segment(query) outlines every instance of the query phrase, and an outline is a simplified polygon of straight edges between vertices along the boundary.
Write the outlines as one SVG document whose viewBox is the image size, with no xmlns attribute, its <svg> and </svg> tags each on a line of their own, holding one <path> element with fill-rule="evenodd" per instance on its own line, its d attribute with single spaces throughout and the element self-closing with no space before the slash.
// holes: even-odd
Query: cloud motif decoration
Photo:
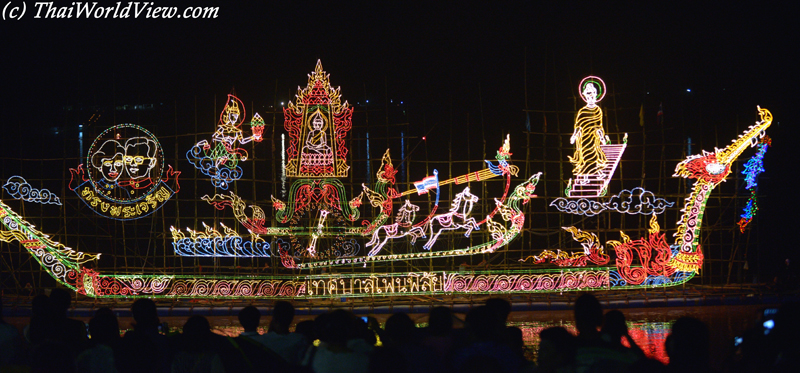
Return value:
<svg viewBox="0 0 800 373">
<path fill-rule="evenodd" d="M 61 200 L 54 194 L 47 189 L 39 189 L 33 188 L 22 176 L 11 176 L 3 186 L 4 190 L 15 199 L 22 200 L 28 202 L 32 202 L 44 204 L 49 204 L 62 205 Z"/>
<path fill-rule="evenodd" d="M 674 206 L 675 202 L 669 202 L 662 198 L 656 198 L 653 193 L 640 187 L 637 187 L 631 190 L 623 190 L 617 195 L 611 197 L 608 201 L 603 203 L 588 199 L 568 199 L 561 197 L 554 200 L 550 205 L 556 207 L 559 211 L 577 215 L 594 216 L 605 210 L 612 210 L 620 213 L 650 215 L 655 214 L 662 214 L 666 208 Z"/>
<path fill-rule="evenodd" d="M 656 198 L 653 193 L 640 187 L 637 187 L 631 190 L 623 190 L 617 195 L 611 197 L 609 201 L 603 204 L 609 209 L 622 213 L 650 215 L 663 213 L 667 207 L 672 207 L 675 202 L 669 202 L 662 198 Z"/>
<path fill-rule="evenodd" d="M 205 142 L 201 142 L 193 146 L 187 153 L 187 158 L 192 165 L 205 175 L 211 177 L 212 182 L 215 187 L 227 190 L 229 186 L 232 182 L 240 179 L 243 172 L 241 167 L 237 165 L 232 167 L 225 163 L 232 164 L 233 160 L 230 162 L 219 162 L 217 158 L 209 156 L 204 148 Z"/>
<path fill-rule="evenodd" d="M 578 215 L 594 216 L 607 209 L 604 204 L 593 200 L 584 198 L 576 199 L 570 199 L 559 197 L 549 204 L 555 207 L 560 211 Z"/>
</svg>

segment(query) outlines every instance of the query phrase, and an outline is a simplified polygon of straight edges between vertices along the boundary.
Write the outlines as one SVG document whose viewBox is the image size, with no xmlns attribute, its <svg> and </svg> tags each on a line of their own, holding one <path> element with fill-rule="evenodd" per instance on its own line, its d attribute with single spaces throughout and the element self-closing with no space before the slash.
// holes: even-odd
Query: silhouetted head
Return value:
<svg viewBox="0 0 800 373">
<path fill-rule="evenodd" d="M 89 331 L 91 336 L 92 342 L 111 345 L 120 339 L 120 330 L 118 320 L 116 316 L 110 308 L 104 307 L 97 310 L 92 318 L 89 322 Z"/>
<path fill-rule="evenodd" d="M 197 315 L 192 315 L 183 326 L 183 335 L 189 337 L 203 337 L 209 335 L 211 331 L 210 325 L 207 319 L 203 316 Z"/>
<path fill-rule="evenodd" d="M 150 329 L 156 329 L 160 323 L 158 317 L 157 308 L 154 302 L 150 299 L 146 298 L 135 300 L 131 307 L 131 312 L 135 322 L 135 329 L 139 330 Z"/>
<path fill-rule="evenodd" d="M 616 343 L 620 343 L 620 338 L 628 333 L 625 316 L 620 310 L 611 310 L 605 314 L 602 328 L 602 332 L 610 337 L 612 342 Z"/>
<path fill-rule="evenodd" d="M 386 335 L 393 341 L 397 343 L 402 343 L 412 341 L 416 332 L 416 327 L 413 321 L 406 313 L 398 312 L 388 318 L 385 324 Z"/>
<path fill-rule="evenodd" d="M 431 309 L 429 316 L 429 331 L 434 335 L 443 335 L 451 331 L 453 327 L 453 322 L 451 309 L 449 307 L 439 306 Z"/>
<path fill-rule="evenodd" d="M 576 347 L 576 338 L 563 327 L 552 327 L 540 331 L 540 341 L 537 362 L 541 371 L 554 371 L 559 367 L 569 366 L 574 358 Z"/>
<path fill-rule="evenodd" d="M 575 307 L 574 311 L 576 327 L 578 331 L 579 335 L 586 333 L 589 334 L 594 334 L 598 333 L 598 328 L 602 325 L 603 319 L 603 313 L 602 308 L 598 300 L 592 295 L 587 293 L 579 296 L 575 303 Z"/>
<path fill-rule="evenodd" d="M 35 344 L 41 342 L 52 330 L 53 317 L 51 315 L 50 301 L 48 296 L 44 294 L 37 294 L 31 301 L 31 312 L 32 312 L 29 329 L 26 338 L 31 342 Z"/>
<path fill-rule="evenodd" d="M 291 303 L 284 301 L 275 302 L 272 314 L 272 319 L 270 323 L 270 331 L 274 331 L 280 333 L 289 333 L 289 328 L 294 318 L 295 310 Z"/>
<path fill-rule="evenodd" d="M 69 308 L 71 304 L 71 297 L 70 293 L 66 290 L 61 288 L 56 288 L 51 291 L 49 299 L 49 304 L 52 310 L 56 316 L 65 316 L 66 312 Z"/>
<path fill-rule="evenodd" d="M 260 311 L 254 306 L 247 306 L 238 312 L 238 319 L 245 331 L 256 331 L 260 323 L 260 319 L 261 315 Z"/>
<path fill-rule="evenodd" d="M 501 319 L 505 323 L 510 313 L 512 308 L 511 304 L 508 300 L 500 298 L 491 298 L 486 301 L 485 305 L 494 311 Z"/>
<path fill-rule="evenodd" d="M 670 359 L 670 366 L 683 367 L 692 367 L 697 369 L 701 369 L 709 364 L 709 328 L 701 321 L 692 317 L 681 317 L 673 324 L 671 333 L 667 338 L 665 343 L 666 351 Z"/>
<path fill-rule="evenodd" d="M 35 295 L 31 301 L 31 311 L 33 316 L 37 316 L 44 315 L 47 313 L 49 305 L 49 297 L 44 294 Z"/>
</svg>

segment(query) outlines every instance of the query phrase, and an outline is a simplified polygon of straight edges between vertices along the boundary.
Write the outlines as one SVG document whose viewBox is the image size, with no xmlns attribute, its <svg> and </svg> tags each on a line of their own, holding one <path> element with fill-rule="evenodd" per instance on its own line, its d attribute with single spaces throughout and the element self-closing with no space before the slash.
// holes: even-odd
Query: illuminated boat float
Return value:
<svg viewBox="0 0 800 373">
<path fill-rule="evenodd" d="M 248 275 L 105 273 L 96 265 L 101 255 L 74 251 L 41 232 L 0 201 L 0 241 L 17 241 L 58 282 L 89 297 L 214 298 L 303 298 L 551 292 L 676 286 L 689 280 L 702 268 L 703 256 L 699 241 L 705 205 L 711 192 L 731 173 L 731 164 L 749 147 L 766 144 L 765 131 L 773 121 L 769 110 L 758 108 L 761 119 L 726 147 L 690 156 L 676 166 L 674 176 L 691 180 L 691 191 L 684 201 L 669 202 L 640 187 L 609 192 L 609 183 L 627 146 L 627 133 L 620 143 L 614 145 L 604 131 L 599 103 L 605 94 L 605 84 L 597 77 L 586 77 L 579 86 L 586 105 L 579 110 L 570 140 L 575 152 L 568 158 L 574 170 L 563 196 L 547 202 L 546 207 L 567 214 L 589 216 L 605 213 L 649 215 L 647 235 L 632 238 L 620 230 L 619 239 L 603 242 L 593 231 L 577 226 L 562 227 L 583 250 L 546 250 L 518 260 L 519 269 L 476 270 L 454 265 L 450 270 L 394 272 L 374 265 L 495 253 L 505 249 L 523 231 L 526 215 L 522 208 L 536 197 L 537 183 L 546 176 L 539 172 L 524 176 L 510 160 L 512 154 L 509 136 L 499 147 L 495 159 L 485 161 L 485 169 L 444 179 L 436 169 L 405 191 L 398 190 L 395 167 L 388 149 L 383 156 L 373 185 L 364 185 L 349 197 L 341 180 L 349 174 L 347 138 L 354 109 L 342 97 L 318 62 L 307 84 L 284 110 L 284 127 L 289 139 L 283 156 L 283 177 L 293 180 L 286 199 L 271 197 L 271 206 L 253 204 L 229 189 L 245 172 L 240 165 L 249 159 L 243 144 L 263 141 L 264 120 L 256 113 L 250 123 L 252 135 L 246 136 L 242 127 L 246 117 L 244 103 L 230 94 L 212 138 L 195 143 L 186 153 L 186 160 L 211 181 L 217 193 L 200 197 L 206 207 L 232 212 L 239 227 L 201 223 L 205 228 L 170 228 L 173 255 L 244 261 L 253 258 L 274 258 L 286 274 Z M 164 165 L 160 142 L 144 128 L 124 123 L 101 132 L 88 152 L 86 164 L 73 169 L 69 188 L 91 209 L 104 218 L 128 221 L 145 217 L 164 206 L 180 189 L 176 167 Z M 674 242 L 669 245 L 656 217 L 677 202 L 683 204 Z M 504 181 L 495 198 L 480 200 L 469 188 L 492 178 Z M 32 197 L 22 178 L 11 178 L 4 187 L 8 195 Z M 436 245 L 442 234 L 468 237 L 458 247 Z M 52 203 L 59 198 L 35 192 L 38 203 Z M 475 205 L 489 203 L 484 217 L 473 213 Z M 443 188 L 451 188 L 453 198 L 445 202 Z M 365 208 L 373 211 L 371 219 L 360 218 Z"/>
</svg>

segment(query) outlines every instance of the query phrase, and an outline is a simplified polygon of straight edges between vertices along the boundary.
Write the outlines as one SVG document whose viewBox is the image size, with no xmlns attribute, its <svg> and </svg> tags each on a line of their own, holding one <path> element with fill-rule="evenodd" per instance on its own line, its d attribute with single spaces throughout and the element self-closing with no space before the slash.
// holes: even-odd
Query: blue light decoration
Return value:
<svg viewBox="0 0 800 373">
<path fill-rule="evenodd" d="M 31 202 L 43 204 L 49 204 L 62 205 L 61 200 L 48 189 L 39 189 L 33 188 L 22 176 L 11 176 L 3 186 L 4 190 L 15 199 L 22 200 L 26 202 Z"/>
<path fill-rule="evenodd" d="M 747 226 L 752 220 L 758 210 L 757 201 L 757 180 L 759 175 L 765 171 L 763 164 L 763 158 L 769 146 L 771 146 L 771 138 L 765 135 L 759 142 L 757 151 L 744 165 L 745 169 L 741 173 L 745 175 L 746 187 L 752 193 L 745 207 L 744 211 L 738 224 L 740 228 L 740 232 L 743 234 Z"/>
<path fill-rule="evenodd" d="M 270 257 L 270 244 L 256 236 L 250 240 L 246 240 L 229 228 L 221 224 L 225 232 L 221 233 L 214 229 L 203 223 L 205 227 L 206 231 L 202 232 L 195 231 L 187 228 L 190 237 L 187 237 L 180 231 L 170 226 L 173 238 L 173 246 L 175 254 L 180 256 L 199 257 Z"/>
</svg>

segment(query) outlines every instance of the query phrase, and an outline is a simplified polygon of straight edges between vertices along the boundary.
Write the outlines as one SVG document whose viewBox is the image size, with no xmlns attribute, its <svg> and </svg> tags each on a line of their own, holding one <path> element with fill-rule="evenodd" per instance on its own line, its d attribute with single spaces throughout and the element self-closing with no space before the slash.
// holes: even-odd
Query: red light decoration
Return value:
<svg viewBox="0 0 800 373">
<path fill-rule="evenodd" d="M 286 177 L 346 177 L 348 172 L 347 157 L 348 150 L 344 141 L 352 126 L 351 119 L 353 110 L 346 101 L 341 104 L 340 88 L 333 89 L 330 84 L 329 76 L 322 68 L 321 61 L 318 60 L 315 71 L 310 74 L 307 87 L 303 89 L 298 87 L 296 102 L 289 102 L 288 108 L 284 108 L 284 126 L 290 137 L 287 153 Z"/>
</svg>

